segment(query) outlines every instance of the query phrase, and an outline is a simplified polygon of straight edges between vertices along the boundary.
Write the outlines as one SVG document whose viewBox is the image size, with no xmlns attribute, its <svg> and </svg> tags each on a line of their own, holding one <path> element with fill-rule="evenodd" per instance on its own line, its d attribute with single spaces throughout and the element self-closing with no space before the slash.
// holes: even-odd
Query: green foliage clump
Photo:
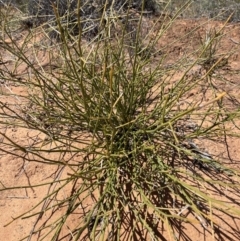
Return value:
<svg viewBox="0 0 240 241">
<path fill-rule="evenodd" d="M 6 91 L 5 98 L 13 98 L 9 103 L 1 99 L 1 124 L 8 128 L 12 126 L 33 131 L 37 137 L 32 141 L 24 142 L 12 139 L 2 131 L 1 151 L 22 157 L 28 161 L 52 165 L 61 168 L 52 182 L 28 186 L 30 189 L 44 184 L 49 187 L 49 192 L 33 210 L 42 204 L 42 209 L 31 215 L 37 217 L 37 223 L 45 212 L 51 217 L 40 227 L 34 226 L 29 238 L 38 233 L 43 240 L 60 240 L 61 233 L 70 218 L 81 210 L 77 224 L 71 231 L 68 237 L 77 240 L 142 240 L 168 240 L 166 236 L 173 239 L 188 237 L 188 233 L 181 229 L 181 225 L 196 220 L 204 227 L 219 228 L 212 216 L 215 211 L 226 213 L 225 204 L 214 197 L 214 192 L 220 188 L 226 188 L 234 194 L 239 188 L 239 171 L 229 167 L 219 160 L 200 148 L 197 143 L 200 139 L 205 140 L 215 140 L 228 135 L 225 125 L 230 124 L 239 116 L 239 109 L 230 110 L 224 106 L 223 98 L 227 94 L 215 90 L 212 86 L 213 68 L 207 66 L 205 75 L 196 79 L 190 79 L 187 75 L 195 64 L 214 60 L 215 48 L 220 31 L 211 36 L 208 42 L 203 42 L 197 60 L 188 67 L 176 82 L 173 77 L 179 69 L 186 67 L 181 60 L 168 68 L 164 64 L 165 55 L 161 55 L 161 49 L 156 50 L 156 45 L 181 11 L 188 6 L 184 5 L 177 15 L 167 20 L 156 30 L 156 23 L 149 21 L 148 32 L 145 36 L 142 32 L 148 21 L 144 14 L 134 12 L 128 5 L 124 13 L 124 24 L 121 16 L 111 15 L 110 8 L 102 9 L 101 20 L 107 14 L 110 20 L 114 20 L 114 25 L 107 20 L 101 31 L 101 37 L 97 35 L 95 41 L 90 43 L 81 33 L 70 42 L 68 38 L 68 29 L 64 29 L 57 11 L 56 16 L 61 42 L 56 46 L 52 46 L 45 50 L 49 55 L 50 62 L 45 69 L 38 59 L 39 50 L 36 45 L 31 45 L 34 36 L 31 31 L 21 46 L 14 41 L 2 45 L 3 50 L 12 54 L 16 60 L 15 70 L 21 65 L 27 66 L 27 73 L 21 79 L 10 70 L 1 71 L 1 79 L 24 88 L 28 94 L 13 94 Z M 189 99 L 189 93 L 195 89 L 200 89 L 203 85 L 211 90 L 211 97 L 209 101 L 204 102 L 204 93 L 200 93 L 198 97 Z M 61 207 L 65 210 L 64 215 L 52 220 L 51 216 Z M 11 30 L 5 25 L 4 32 L 12 39 Z M 61 192 L 67 185 L 70 191 L 62 197 Z M 239 215 L 237 209 L 228 207 L 229 211 Z M 190 212 L 190 217 L 182 215 L 186 209 Z M 29 53 L 32 49 L 36 58 L 30 58 Z M 83 21 L 79 18 L 76 24 L 81 27 Z M 60 178 L 65 169 L 68 175 Z M 24 214 L 19 217 L 27 218 L 29 214 Z M 136 31 L 129 30 L 133 24 Z M 156 62 L 153 56 L 160 56 Z M 92 208 L 87 208 L 90 202 Z"/>
</svg>

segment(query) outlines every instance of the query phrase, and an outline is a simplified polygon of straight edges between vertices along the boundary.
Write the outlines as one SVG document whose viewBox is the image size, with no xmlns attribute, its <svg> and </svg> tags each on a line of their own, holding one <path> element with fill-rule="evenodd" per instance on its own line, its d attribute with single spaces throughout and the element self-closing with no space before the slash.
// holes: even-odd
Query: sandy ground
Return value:
<svg viewBox="0 0 240 241">
<path fill-rule="evenodd" d="M 37 216 L 33 216 L 24 220 L 20 218 L 9 224 L 12 221 L 20 215 L 27 212 L 30 217 L 34 212 L 31 209 L 48 193 L 48 186 L 7 190 L 3 190 L 8 187 L 35 185 L 41 183 L 47 183 L 57 176 L 59 172 L 55 167 L 35 162 L 28 162 L 22 157 L 15 157 L 9 154 L 0 153 L 0 240 L 15 241 L 20 240 L 29 235 L 34 226 L 44 222 L 45 213 L 39 221 Z M 177 20 L 175 24 L 167 31 L 158 43 L 158 48 L 163 48 L 163 54 L 167 54 L 166 62 L 166 66 L 173 64 L 176 60 L 184 57 L 191 58 L 191 53 L 201 45 L 200 38 L 204 39 L 208 31 L 212 28 L 219 29 L 223 26 L 223 22 L 209 22 L 205 24 L 206 20 Z M 226 80 L 219 83 L 219 87 L 226 91 L 240 101 L 240 53 L 239 49 L 240 43 L 240 24 L 227 24 L 219 48 L 219 53 L 233 53 L 226 63 L 219 67 L 217 74 L 224 76 Z M 222 230 L 215 230 L 215 234 L 204 228 L 199 222 L 195 226 L 188 224 L 182 226 L 182 232 L 183 234 L 179 240 L 210 241 L 216 240 L 221 241 L 236 241 L 240 240 L 240 221 L 239 217 L 232 217 L 227 214 L 220 217 L 219 225 Z M 236 168 L 240 160 L 240 155 L 239 151 L 240 141 L 238 138 L 228 138 L 225 143 L 219 144 L 211 142 L 203 143 L 211 154 L 217 154 L 221 153 L 221 157 L 227 161 L 232 160 Z M 72 240 L 71 235 L 72 228 L 80 222 L 78 213 L 82 210 L 79 208 L 65 227 L 61 237 L 56 240 Z M 24 137 L 35 134 L 26 130 L 13 128 L 7 132 L 13 139 L 25 141 Z M 200 76 L 204 73 L 202 65 L 196 65 L 189 74 L 189 77 Z M 24 92 L 24 90 L 16 86 L 9 86 L 5 83 L 2 83 L 2 89 L 9 88 L 14 92 Z M 39 239 L 34 235 L 31 240 L 50 240 L 50 239 L 43 236 Z M 60 194 L 63 196 L 70 191 L 67 185 Z M 240 201 L 238 195 L 229 193 L 237 203 Z M 57 217 L 63 213 L 64 208 L 58 210 Z M 48 62 L 47 57 L 42 56 L 43 63 Z M 192 93 L 193 97 L 198 94 L 198 89 Z M 181 76 L 184 70 L 179 70 L 178 76 Z M 66 169 L 62 175 L 67 175 Z M 88 239 L 79 238 L 79 241 Z M 146 237 L 141 240 L 148 240 Z M 197 30 L 192 33 L 191 32 L 197 28 Z M 0 131 L 4 131 L 3 126 Z M 4 55 L 6 59 L 9 56 Z"/>
</svg>

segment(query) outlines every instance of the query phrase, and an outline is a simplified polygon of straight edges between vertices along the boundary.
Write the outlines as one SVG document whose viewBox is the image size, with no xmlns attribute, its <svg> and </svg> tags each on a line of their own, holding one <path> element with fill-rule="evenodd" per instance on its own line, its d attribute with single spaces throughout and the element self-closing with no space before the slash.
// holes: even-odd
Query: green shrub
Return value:
<svg viewBox="0 0 240 241">
<path fill-rule="evenodd" d="M 36 213 L 23 213 L 17 218 L 37 217 L 37 224 L 45 213 L 50 218 L 42 225 L 33 227 L 29 240 L 36 234 L 40 234 L 39 240 L 60 240 L 63 229 L 70 218 L 77 212 L 79 222 L 69 233 L 69 240 L 143 240 L 176 240 L 183 235 L 188 236 L 187 232 L 181 229 L 181 223 L 194 222 L 193 218 L 205 228 L 209 225 L 213 229 L 219 226 L 213 217 L 215 211 L 239 214 L 237 208 L 227 206 L 213 195 L 218 188 L 228 188 L 229 192 L 236 193 L 239 189 L 239 172 L 198 147 L 199 140 L 216 140 L 232 134 L 224 127 L 239 118 L 239 109 L 235 108 L 231 111 L 223 104 L 226 93 L 212 88 L 212 68 L 208 66 L 206 73 L 201 78 L 191 79 L 186 75 L 196 63 L 206 63 L 206 59 L 214 59 L 215 52 L 209 50 L 218 37 L 222 30 L 211 36 L 208 42 L 203 42 L 197 60 L 186 68 L 183 58 L 168 68 L 163 64 L 166 56 L 162 55 L 155 60 L 154 56 L 161 53 L 161 49 L 156 50 L 155 46 L 177 17 L 188 5 L 184 5 L 170 20 L 165 19 L 158 29 L 156 24 L 150 21 L 142 14 L 132 12 L 130 8 L 126 8 L 123 16 L 108 15 L 100 37 L 89 43 L 81 34 L 69 41 L 67 29 L 61 25 L 60 16 L 55 12 L 62 42 L 55 46 L 37 46 L 34 36 L 34 31 L 29 33 L 21 45 L 14 41 L 9 44 L 2 39 L 1 49 L 15 57 L 15 69 L 1 70 L 1 77 L 7 85 L 13 84 L 24 88 L 28 94 L 16 94 L 7 89 L 2 94 L 0 102 L 1 125 L 7 129 L 12 127 L 23 128 L 33 133 L 35 137 L 26 142 L 12 139 L 8 136 L 8 132 L 0 131 L 2 138 L 1 151 L 23 158 L 27 161 L 41 163 L 60 168 L 51 182 L 32 185 L 24 188 L 48 187 L 48 193 L 39 204 L 30 210 Z M 201 92 L 194 99 L 187 98 L 192 90 L 200 89 L 203 85 L 208 89 L 211 97 L 209 101 L 203 101 L 205 93 Z M 39 48 L 44 48 L 45 54 L 49 54 L 50 63 L 44 67 L 38 58 L 43 51 Z M 8 28 L 7 15 L 3 24 L 4 34 L 12 40 L 12 30 Z M 27 72 L 24 76 L 18 76 L 18 66 L 26 66 Z M 173 77 L 180 68 L 185 69 L 184 74 L 175 81 Z M 52 215 L 60 209 L 66 210 L 62 216 L 51 219 Z M 62 196 L 60 191 L 69 186 L 69 192 Z M 148 22 L 148 36 L 143 34 L 144 28 Z M 182 215 L 186 209 L 194 218 Z M 136 32 L 131 31 L 131 26 L 136 26 Z M 4 186 L 1 191 L 11 189 Z M 217 62 L 210 62 L 212 67 Z M 162 232 L 162 227 L 169 233 Z M 81 25 L 81 18 L 77 24 Z M 86 208 L 90 201 L 90 208 Z M 227 199 L 228 195 L 222 194 Z"/>
</svg>

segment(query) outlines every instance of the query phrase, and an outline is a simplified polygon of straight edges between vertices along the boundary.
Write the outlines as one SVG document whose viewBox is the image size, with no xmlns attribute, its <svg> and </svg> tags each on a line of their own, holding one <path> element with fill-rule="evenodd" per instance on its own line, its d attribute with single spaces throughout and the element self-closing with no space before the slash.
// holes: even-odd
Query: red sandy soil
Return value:
<svg viewBox="0 0 240 241">
<path fill-rule="evenodd" d="M 16 189 L 0 191 L 0 240 L 13 241 L 20 240 L 29 234 L 37 220 L 36 215 L 27 219 L 18 219 L 6 226 L 4 226 L 20 215 L 30 210 L 29 215 L 33 214 L 32 208 L 45 196 L 49 188 L 45 187 L 28 189 Z M 200 38 L 204 39 L 208 31 L 212 28 L 219 29 L 223 26 L 224 22 L 210 22 L 206 23 L 207 20 L 177 20 L 173 26 L 167 31 L 158 43 L 158 47 L 163 49 L 163 54 L 167 54 L 166 61 L 166 68 L 177 60 L 189 54 L 187 58 L 191 58 L 191 53 L 198 48 L 201 44 Z M 56 174 L 56 168 L 50 165 L 45 165 L 35 162 L 28 162 L 13 156 L 1 153 L 0 158 L 0 188 L 18 186 L 24 186 L 37 184 L 51 181 Z M 220 83 L 218 87 L 234 96 L 240 102 L 240 77 L 239 73 L 240 69 L 240 54 L 239 50 L 240 42 L 240 24 L 227 24 L 218 51 L 222 53 L 228 53 L 234 49 L 233 53 L 226 63 L 217 70 L 217 73 L 225 76 L 226 80 Z M 188 239 L 181 238 L 180 240 L 209 241 L 217 240 L 226 241 L 236 241 L 240 240 L 240 219 L 226 215 L 221 217 L 220 225 L 223 231 L 220 238 L 209 230 L 204 228 L 200 223 L 196 223 L 195 227 L 189 224 L 182 226 L 182 230 L 188 234 Z M 230 138 L 226 140 L 228 149 L 225 144 L 220 145 L 209 141 L 203 144 L 211 154 L 220 153 L 222 158 L 234 160 L 236 163 L 240 161 L 240 154 L 238 149 L 240 145 L 240 139 L 236 138 Z M 13 128 L 7 132 L 13 139 L 25 141 L 26 134 L 26 130 L 17 129 Z M 63 238 L 57 240 L 72 240 L 71 235 L 64 238 L 64 235 L 71 233 L 70 231 L 74 224 L 79 222 L 77 213 L 68 223 L 64 230 Z M 189 74 L 189 76 L 200 76 L 205 71 L 201 65 L 197 65 Z M 17 86 L 8 86 L 4 82 L 1 89 L 10 88 L 14 93 L 25 91 Z M 47 56 L 42 56 L 42 62 L 47 63 Z M 176 78 L 181 75 L 184 70 L 180 70 L 174 78 Z M 191 94 L 194 98 L 198 93 L 198 89 Z M 64 192 L 69 192 L 68 187 L 61 191 L 64 197 Z M 6 61 L 9 56 L 6 53 L 4 57 Z M 187 36 L 185 35 L 196 29 L 198 29 Z M 58 210 L 60 215 L 65 210 Z M 37 237 L 33 236 L 32 240 L 37 240 Z M 233 194 L 229 193 L 234 198 L 238 198 Z M 29 135 L 35 134 L 27 131 Z M 165 240 L 170 240 L 167 235 Z M 226 230 L 226 236 L 224 236 L 224 230 Z M 44 213 L 42 218 L 41 223 L 44 219 Z M 45 238 L 46 241 L 51 239 Z M 163 46 L 167 46 L 166 50 Z M 24 66 L 21 70 L 24 71 Z M 231 234 L 227 233 L 229 230 Z"/>
</svg>

